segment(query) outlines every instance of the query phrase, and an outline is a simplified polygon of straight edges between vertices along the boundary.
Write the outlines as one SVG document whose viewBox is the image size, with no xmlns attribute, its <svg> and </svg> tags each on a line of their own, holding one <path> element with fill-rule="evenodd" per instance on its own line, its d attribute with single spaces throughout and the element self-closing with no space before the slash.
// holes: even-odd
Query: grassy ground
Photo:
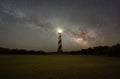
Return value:
<svg viewBox="0 0 120 79">
<path fill-rule="evenodd" d="M 0 79 L 120 79 L 120 58 L 105 57 L 101 56 L 88 56 L 66 55 L 45 55 L 47 56 L 43 55 L 39 56 L 35 55 L 8 55 L 0 55 Z"/>
</svg>

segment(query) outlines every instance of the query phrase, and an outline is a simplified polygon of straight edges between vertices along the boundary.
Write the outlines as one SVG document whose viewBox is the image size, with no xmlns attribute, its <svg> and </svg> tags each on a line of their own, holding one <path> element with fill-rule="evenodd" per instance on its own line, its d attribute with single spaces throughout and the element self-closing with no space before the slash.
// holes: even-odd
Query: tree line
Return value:
<svg viewBox="0 0 120 79">
<path fill-rule="evenodd" d="M 74 55 L 96 55 L 109 56 L 113 56 L 120 57 L 120 44 L 118 44 L 114 45 L 109 47 L 110 46 L 99 46 L 91 48 L 79 50 L 77 51 L 66 52 L 66 53 Z"/>
<path fill-rule="evenodd" d="M 43 51 L 37 51 L 31 50 L 19 49 L 12 49 L 0 47 L 0 54 L 8 55 L 9 54 L 20 55 L 18 54 L 23 55 L 41 55 L 46 53 Z"/>
<path fill-rule="evenodd" d="M 115 44 L 117 45 L 109 46 L 99 46 L 86 49 L 79 50 L 75 51 L 63 52 L 60 54 L 64 54 L 77 55 L 96 55 L 107 56 L 111 56 L 120 57 L 120 44 Z M 8 55 L 9 54 L 20 55 L 18 54 L 23 55 L 41 55 L 45 54 L 48 55 L 59 54 L 59 52 L 51 52 L 53 53 L 41 51 L 29 50 L 30 51 L 23 49 L 12 49 L 0 47 L 0 54 Z"/>
</svg>

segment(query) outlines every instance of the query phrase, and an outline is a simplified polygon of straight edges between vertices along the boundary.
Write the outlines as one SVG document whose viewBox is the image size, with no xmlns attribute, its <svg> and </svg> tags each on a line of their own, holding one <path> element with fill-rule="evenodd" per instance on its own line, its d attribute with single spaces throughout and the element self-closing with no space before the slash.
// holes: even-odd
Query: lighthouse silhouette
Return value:
<svg viewBox="0 0 120 79">
<path fill-rule="evenodd" d="M 57 51 L 60 55 L 63 51 L 62 46 L 62 30 L 59 29 L 58 32 L 58 49 Z"/>
</svg>

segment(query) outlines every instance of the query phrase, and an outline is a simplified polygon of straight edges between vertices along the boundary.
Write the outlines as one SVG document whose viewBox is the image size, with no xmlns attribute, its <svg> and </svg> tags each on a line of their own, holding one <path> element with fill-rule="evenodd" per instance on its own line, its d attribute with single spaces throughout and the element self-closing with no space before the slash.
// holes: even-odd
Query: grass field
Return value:
<svg viewBox="0 0 120 79">
<path fill-rule="evenodd" d="M 88 56 L 66 55 L 30 55 L 0 55 L 0 79 L 120 79 L 120 58 L 97 56 Z"/>
</svg>

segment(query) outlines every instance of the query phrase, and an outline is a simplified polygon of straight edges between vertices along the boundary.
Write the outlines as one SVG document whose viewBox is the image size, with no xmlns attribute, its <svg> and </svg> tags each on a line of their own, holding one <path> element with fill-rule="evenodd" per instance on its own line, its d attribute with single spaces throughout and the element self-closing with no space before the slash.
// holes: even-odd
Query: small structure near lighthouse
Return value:
<svg viewBox="0 0 120 79">
<path fill-rule="evenodd" d="M 62 29 L 58 29 L 57 33 L 58 31 L 58 51 L 57 49 L 58 54 L 61 54 L 63 52 L 62 45 L 62 31 L 63 33 Z"/>
</svg>

